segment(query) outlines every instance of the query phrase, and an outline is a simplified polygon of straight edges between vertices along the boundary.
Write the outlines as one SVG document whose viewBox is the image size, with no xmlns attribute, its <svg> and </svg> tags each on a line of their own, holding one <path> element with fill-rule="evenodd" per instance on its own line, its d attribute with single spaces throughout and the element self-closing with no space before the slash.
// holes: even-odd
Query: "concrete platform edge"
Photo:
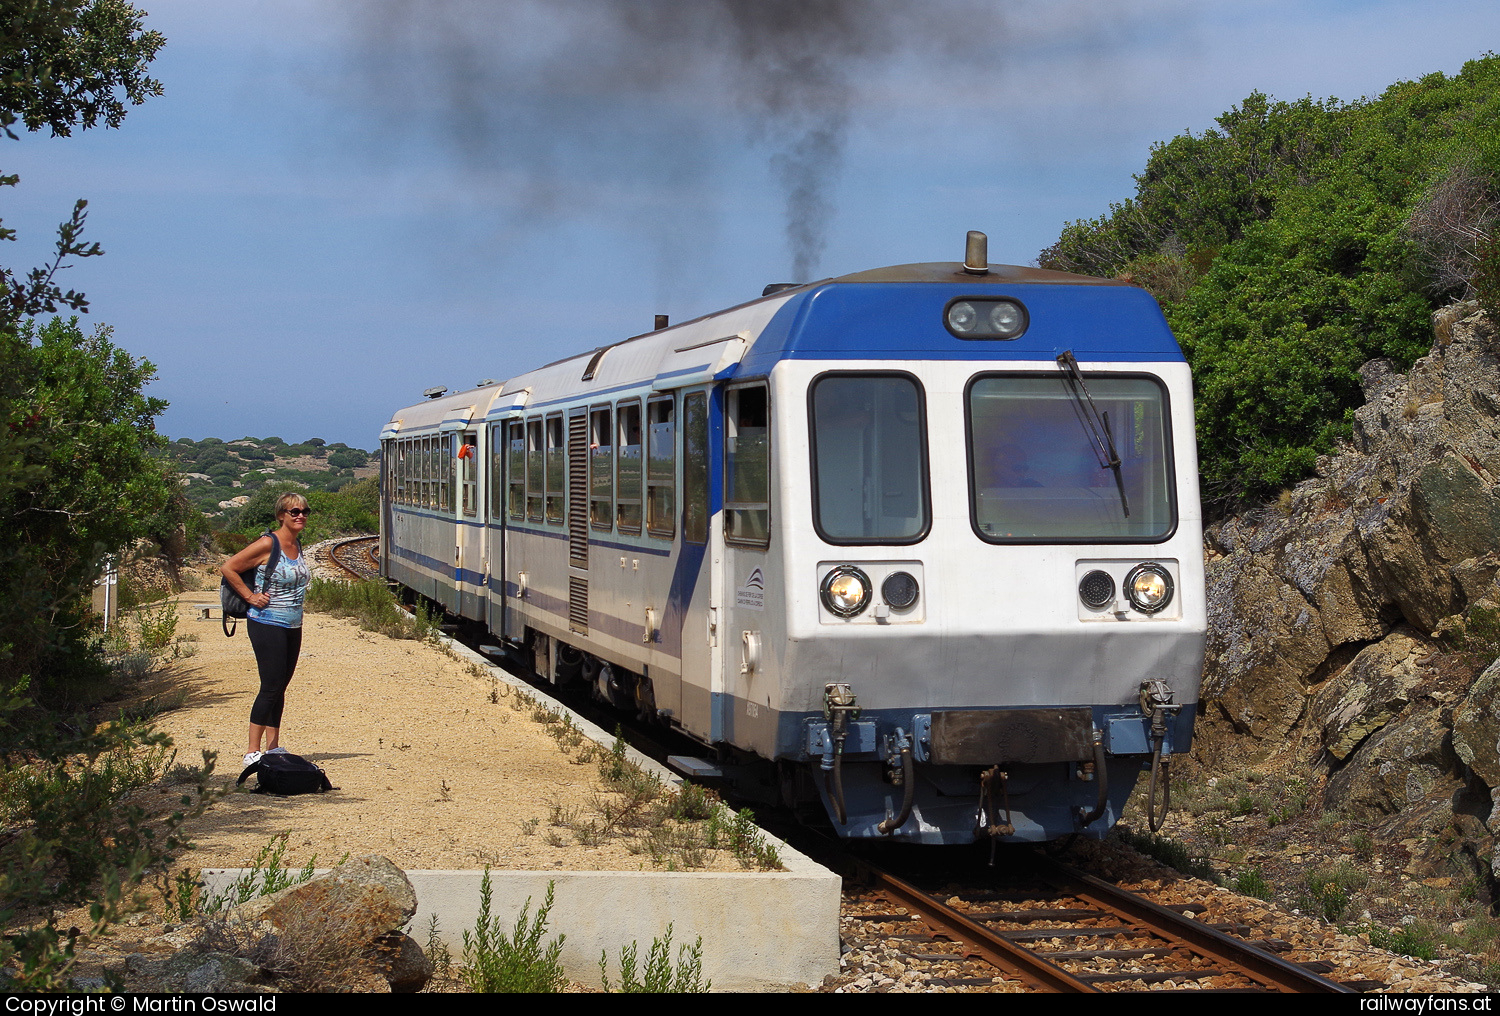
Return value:
<svg viewBox="0 0 1500 1016">
<path fill-rule="evenodd" d="M 635 941 L 642 968 L 650 945 L 672 925 L 673 961 L 680 946 L 702 938 L 703 976 L 712 981 L 714 990 L 769 991 L 816 983 L 839 968 L 840 877 L 769 835 L 779 853 L 786 871 L 711 873 L 644 871 L 491 871 L 492 913 L 508 931 L 529 899 L 532 915 L 544 900 L 549 882 L 554 884 L 554 906 L 549 916 L 548 941 L 560 933 L 564 936 L 561 958 L 570 979 L 598 986 L 600 953 L 608 954 L 610 977 L 617 977 L 620 948 Z M 416 890 L 419 908 L 407 932 L 425 947 L 432 918 L 436 916 L 438 936 L 451 950 L 455 963 L 461 961 L 463 932 L 474 928 L 479 912 L 483 870 L 413 870 L 405 872 Z M 569 716 L 587 737 L 609 749 L 614 736 L 492 664 L 488 659 L 449 639 L 442 641 L 457 658 L 483 667 L 486 677 L 543 700 L 549 709 Z M 204 869 L 205 892 L 218 894 L 244 874 L 244 869 Z M 680 776 L 627 746 L 630 761 L 674 786 L 683 782 Z"/>
</svg>

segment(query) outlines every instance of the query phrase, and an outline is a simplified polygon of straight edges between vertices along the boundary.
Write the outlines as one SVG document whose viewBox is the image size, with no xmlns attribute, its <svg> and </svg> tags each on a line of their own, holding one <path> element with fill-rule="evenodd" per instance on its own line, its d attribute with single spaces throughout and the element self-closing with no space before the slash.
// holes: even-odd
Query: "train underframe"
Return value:
<svg viewBox="0 0 1500 1016">
<path fill-rule="evenodd" d="M 525 642 L 512 648 L 512 658 L 559 685 L 586 689 L 593 700 L 648 724 L 676 730 L 702 744 L 705 756 L 694 775 L 716 778 L 745 797 L 789 808 L 805 821 L 829 824 L 840 838 L 946 845 L 980 842 L 1045 842 L 1076 835 L 1101 839 L 1117 823 L 1142 774 L 1150 774 L 1152 814 L 1166 794 L 1167 761 L 1172 753 L 1188 749 L 1193 715 L 1145 681 L 1136 706 L 918 712 L 894 709 L 862 714 L 837 703 L 847 686 L 829 685 L 829 706 L 823 714 L 788 718 L 800 747 L 772 761 L 725 744 L 711 745 L 681 729 L 657 710 L 650 679 L 529 628 Z M 999 745 L 1023 745 L 1006 752 Z"/>
</svg>

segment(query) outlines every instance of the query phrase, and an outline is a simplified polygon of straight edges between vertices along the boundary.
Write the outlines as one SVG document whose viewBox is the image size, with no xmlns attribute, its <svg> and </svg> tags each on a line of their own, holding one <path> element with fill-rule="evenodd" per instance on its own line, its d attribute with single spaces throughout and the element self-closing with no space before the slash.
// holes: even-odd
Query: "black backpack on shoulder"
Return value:
<svg viewBox="0 0 1500 1016">
<path fill-rule="evenodd" d="M 221 577 L 221 622 L 225 635 L 232 637 L 237 629 L 237 620 L 246 618 L 250 608 L 248 603 L 228 582 L 226 578 Z M 273 573 L 282 555 L 279 538 L 271 531 L 267 529 L 261 536 L 270 536 L 272 540 L 270 556 L 266 563 L 265 584 L 268 588 Z M 265 592 L 254 588 L 257 566 L 240 573 L 241 578 L 247 588 L 254 592 Z M 231 619 L 235 620 L 235 625 L 230 624 Z"/>
<path fill-rule="evenodd" d="M 254 792 L 274 794 L 284 796 L 299 794 L 330 791 L 334 789 L 322 768 L 300 756 L 285 752 L 265 753 L 255 762 L 246 767 L 237 780 L 237 786 L 242 785 L 253 772 L 257 777 L 257 785 Z"/>
</svg>

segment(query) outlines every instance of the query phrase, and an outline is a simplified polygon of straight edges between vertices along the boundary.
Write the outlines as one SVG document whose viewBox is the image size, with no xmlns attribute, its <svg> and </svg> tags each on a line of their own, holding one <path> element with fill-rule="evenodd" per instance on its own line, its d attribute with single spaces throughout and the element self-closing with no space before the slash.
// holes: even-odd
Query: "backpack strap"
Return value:
<svg viewBox="0 0 1500 1016">
<path fill-rule="evenodd" d="M 271 530 L 267 530 L 261 535 L 271 537 L 272 543 L 269 558 L 265 566 L 264 581 L 259 592 L 266 592 L 269 587 L 274 571 L 283 555 L 279 538 Z"/>
<path fill-rule="evenodd" d="M 270 537 L 272 541 L 270 555 L 265 566 L 264 579 L 259 590 L 256 589 L 253 580 L 246 583 L 251 592 L 265 592 L 269 587 L 273 573 L 282 555 L 279 538 L 269 529 L 261 533 L 261 537 Z M 221 625 L 226 636 L 233 637 L 237 630 L 237 620 L 221 615 Z M 247 573 L 253 577 L 254 569 Z M 241 782 L 245 779 L 242 775 Z M 301 545 L 299 540 L 299 552 Z"/>
</svg>

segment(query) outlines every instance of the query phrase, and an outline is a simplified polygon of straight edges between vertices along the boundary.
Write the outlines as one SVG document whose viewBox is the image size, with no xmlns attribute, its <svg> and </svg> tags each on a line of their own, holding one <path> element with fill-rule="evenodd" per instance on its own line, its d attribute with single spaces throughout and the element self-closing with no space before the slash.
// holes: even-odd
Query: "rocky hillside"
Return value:
<svg viewBox="0 0 1500 1016">
<path fill-rule="evenodd" d="M 233 441 L 209 438 L 198 441 L 183 437 L 168 445 L 161 454 L 172 462 L 179 473 L 190 503 L 211 516 L 222 510 L 243 505 L 253 493 L 268 484 L 294 484 L 302 489 L 335 491 L 356 480 L 375 475 L 377 468 L 373 454 L 339 443 L 330 445 L 318 438 L 290 445 L 278 437 L 259 439 L 248 437 Z"/>
<path fill-rule="evenodd" d="M 1312 789 L 1311 809 L 1360 820 L 1378 843 L 1416 844 L 1413 864 L 1433 875 L 1457 857 L 1493 887 L 1500 809 L 1491 794 L 1500 788 L 1500 663 L 1493 662 L 1500 647 L 1500 397 L 1500 339 L 1473 302 L 1452 305 L 1434 315 L 1435 346 L 1404 375 L 1382 359 L 1361 367 L 1365 405 L 1354 413 L 1352 441 L 1336 454 L 1319 459 L 1318 473 L 1263 509 L 1217 524 L 1207 533 L 1210 633 L 1198 754 L 1207 771 L 1232 771 L 1250 764 L 1305 778 Z"/>
</svg>

